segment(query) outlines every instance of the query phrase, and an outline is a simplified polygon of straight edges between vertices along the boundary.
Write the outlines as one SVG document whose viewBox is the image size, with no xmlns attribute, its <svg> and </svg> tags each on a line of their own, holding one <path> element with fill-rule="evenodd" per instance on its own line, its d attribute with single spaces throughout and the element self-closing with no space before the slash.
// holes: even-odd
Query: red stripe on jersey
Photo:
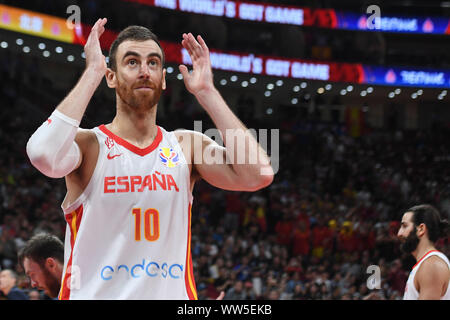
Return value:
<svg viewBox="0 0 450 320">
<path fill-rule="evenodd" d="M 188 213 L 188 228 L 187 251 L 186 258 L 185 281 L 187 293 L 187 294 L 190 300 L 197 300 L 197 293 L 194 276 L 193 273 L 192 261 L 191 246 L 191 204 L 189 204 Z"/>
<path fill-rule="evenodd" d="M 412 269 L 414 269 L 427 255 L 433 252 L 440 252 L 437 250 L 431 250 L 425 254 L 413 267 Z"/>
<path fill-rule="evenodd" d="M 109 137 L 124 147 L 138 155 L 143 156 L 144 156 L 150 153 L 157 148 L 160 143 L 162 140 L 162 132 L 159 126 L 157 126 L 157 134 L 155 138 L 152 143 L 148 147 L 144 148 L 140 148 L 136 146 L 121 138 L 113 133 L 108 129 L 107 129 L 105 125 L 101 125 L 100 124 L 99 129 Z"/>
<path fill-rule="evenodd" d="M 72 265 L 72 259 L 75 242 L 80 225 L 82 219 L 83 211 L 83 205 L 80 205 L 77 209 L 65 215 L 65 219 L 70 229 L 71 236 L 70 237 L 71 253 L 66 267 L 65 272 L 61 286 L 60 293 L 58 299 L 61 300 L 68 300 L 70 296 L 70 288 L 68 284 L 70 281 Z"/>
</svg>

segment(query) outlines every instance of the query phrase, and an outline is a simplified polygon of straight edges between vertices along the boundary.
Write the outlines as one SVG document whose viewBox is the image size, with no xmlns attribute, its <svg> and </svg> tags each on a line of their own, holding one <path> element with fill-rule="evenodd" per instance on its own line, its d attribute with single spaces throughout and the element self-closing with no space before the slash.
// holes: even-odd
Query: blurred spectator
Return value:
<svg viewBox="0 0 450 320">
<path fill-rule="evenodd" d="M 13 270 L 7 269 L 0 272 L 0 290 L 8 300 L 28 300 L 29 298 L 27 294 L 16 286 L 18 278 L 17 274 Z"/>
<path fill-rule="evenodd" d="M 208 298 L 207 290 L 207 286 L 203 283 L 200 283 L 196 286 L 197 290 L 197 296 L 199 300 L 207 300 Z"/>
<path fill-rule="evenodd" d="M 1 262 L 4 268 L 12 268 L 14 265 L 17 258 L 17 248 L 16 243 L 14 240 L 13 234 L 15 234 L 15 230 L 9 228 L 9 226 L 5 226 L 2 231 L 0 235 L 0 256 Z M 9 217 L 11 220 L 12 218 L 10 215 Z"/>
<path fill-rule="evenodd" d="M 354 230 L 353 231 L 353 226 L 351 221 L 344 221 L 341 229 L 338 236 L 338 250 L 341 251 L 350 253 L 356 250 L 357 242 L 356 236 Z"/>
<path fill-rule="evenodd" d="M 306 228 L 304 221 L 300 220 L 298 220 L 297 225 L 294 229 L 293 232 L 293 241 L 292 239 L 293 246 L 292 253 L 294 256 L 301 255 L 308 255 L 310 251 L 310 230 Z"/>
<path fill-rule="evenodd" d="M 246 291 L 244 289 L 244 284 L 241 280 L 237 280 L 234 284 L 225 294 L 225 300 L 245 300 L 247 297 Z"/>
<path fill-rule="evenodd" d="M 29 300 L 41 300 L 41 298 L 40 294 L 38 290 L 31 290 L 28 292 Z"/>
<path fill-rule="evenodd" d="M 280 296 L 280 294 L 279 290 L 274 288 L 275 289 L 271 289 L 267 297 L 268 300 L 279 300 Z"/>
<path fill-rule="evenodd" d="M 284 212 L 283 216 L 281 221 L 277 222 L 276 227 L 275 225 L 275 230 L 277 234 L 277 240 L 278 244 L 290 247 L 292 238 L 291 238 L 293 227 L 293 223 L 290 212 Z"/>
<path fill-rule="evenodd" d="M 325 219 L 319 218 L 318 222 L 312 231 L 312 250 L 311 254 L 316 257 L 320 258 L 323 257 L 325 249 L 332 249 L 332 239 L 333 237 L 332 232 L 329 227 L 325 223 Z"/>
<path fill-rule="evenodd" d="M 408 277 L 408 273 L 404 270 L 402 270 L 402 264 L 400 260 L 401 259 L 395 259 L 391 264 L 389 269 L 389 273 L 387 279 L 391 289 L 395 291 L 402 296 L 403 296 L 404 291 Z"/>
<path fill-rule="evenodd" d="M 254 300 L 256 299 L 256 295 L 254 289 L 253 290 L 253 285 L 251 281 L 246 281 L 244 284 L 244 288 L 246 296 L 246 300 Z"/>
</svg>

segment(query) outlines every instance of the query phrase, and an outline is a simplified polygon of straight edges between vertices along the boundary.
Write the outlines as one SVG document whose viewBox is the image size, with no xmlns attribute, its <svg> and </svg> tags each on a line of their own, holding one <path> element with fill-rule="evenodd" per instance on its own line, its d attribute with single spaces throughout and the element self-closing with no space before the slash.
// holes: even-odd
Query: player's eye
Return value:
<svg viewBox="0 0 450 320">
<path fill-rule="evenodd" d="M 129 65 L 133 66 L 137 64 L 137 61 L 134 59 L 130 59 L 128 62 Z"/>
</svg>

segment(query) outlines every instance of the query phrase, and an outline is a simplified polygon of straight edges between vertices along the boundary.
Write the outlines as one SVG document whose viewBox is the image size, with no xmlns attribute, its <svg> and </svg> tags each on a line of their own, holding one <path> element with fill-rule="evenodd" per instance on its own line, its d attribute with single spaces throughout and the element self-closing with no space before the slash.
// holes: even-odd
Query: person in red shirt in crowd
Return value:
<svg viewBox="0 0 450 320">
<path fill-rule="evenodd" d="M 292 253 L 294 256 L 301 255 L 308 255 L 310 250 L 310 243 L 311 233 L 309 227 L 307 228 L 303 220 L 299 220 L 294 230 L 293 231 L 293 246 Z"/>
<path fill-rule="evenodd" d="M 391 221 L 389 224 L 389 231 L 388 229 L 389 235 L 390 237 L 395 238 L 397 237 L 397 233 L 400 227 L 400 222 L 398 221 Z"/>
<path fill-rule="evenodd" d="M 242 224 L 244 227 L 252 223 L 253 223 L 259 226 L 260 230 L 265 233 L 267 230 L 267 228 L 265 204 L 261 202 L 256 200 L 252 200 L 246 208 L 244 212 L 244 214 Z"/>
<path fill-rule="evenodd" d="M 249 202 L 245 207 L 245 208 L 244 212 L 242 216 L 241 225 L 245 227 L 246 226 L 252 221 L 254 220 L 253 218 L 256 214 L 256 207 L 257 207 L 256 203 L 252 202 Z"/>
<path fill-rule="evenodd" d="M 266 232 L 267 230 L 266 210 L 264 204 L 260 204 L 256 210 L 256 215 L 255 217 L 256 221 L 260 228 L 262 232 Z"/>
<path fill-rule="evenodd" d="M 370 250 L 374 249 L 376 244 L 376 235 L 375 231 L 371 228 L 370 227 L 368 223 L 361 223 L 360 225 L 358 235 L 358 246 L 357 250 L 359 251 L 363 251 Z"/>
<path fill-rule="evenodd" d="M 408 274 L 402 268 L 402 264 L 400 260 L 401 259 L 397 259 L 392 262 L 390 269 L 389 267 L 389 273 L 387 277 L 387 280 L 392 289 L 397 291 L 399 294 L 403 294 L 405 289 L 406 283 L 408 278 Z"/>
<path fill-rule="evenodd" d="M 366 241 L 366 250 L 371 250 L 375 249 L 375 247 L 377 239 L 377 233 L 368 225 L 370 224 L 366 224 L 367 228 L 367 237 L 365 241 Z"/>
<path fill-rule="evenodd" d="M 302 209 L 296 214 L 294 214 L 296 222 L 301 221 L 305 224 L 306 229 L 310 229 L 310 218 L 306 212 L 306 211 Z M 293 207 L 291 211 L 294 212 L 294 211 Z"/>
<path fill-rule="evenodd" d="M 349 221 L 344 221 L 344 222 L 338 236 L 338 250 L 348 252 L 352 252 L 356 250 L 357 244 L 357 239 L 351 222 Z"/>
<path fill-rule="evenodd" d="M 313 228 L 312 233 L 312 255 L 316 257 L 320 258 L 323 256 L 325 248 L 331 249 L 332 241 L 332 232 L 329 227 L 325 223 L 324 218 L 319 218 L 317 225 Z"/>
<path fill-rule="evenodd" d="M 280 221 L 278 221 L 275 227 L 275 230 L 277 234 L 277 243 L 281 245 L 284 245 L 290 247 L 292 238 L 293 222 L 291 215 L 289 212 L 284 212 L 283 217 Z"/>
<path fill-rule="evenodd" d="M 229 192 L 225 194 L 226 202 L 226 206 L 225 223 L 227 227 L 231 229 L 235 229 L 239 227 L 241 218 L 243 216 L 245 208 L 239 193 L 235 192 Z"/>
</svg>

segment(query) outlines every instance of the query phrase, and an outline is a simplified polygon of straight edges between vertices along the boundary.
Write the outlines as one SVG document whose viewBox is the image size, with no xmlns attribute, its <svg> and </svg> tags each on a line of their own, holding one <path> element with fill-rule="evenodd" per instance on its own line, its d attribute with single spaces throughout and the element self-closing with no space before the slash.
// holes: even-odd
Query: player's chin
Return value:
<svg viewBox="0 0 450 320">
<path fill-rule="evenodd" d="M 135 97 L 142 101 L 143 100 L 147 101 L 148 102 L 155 100 L 156 94 L 156 93 L 154 90 L 150 89 L 136 89 L 134 93 L 135 93 Z"/>
<path fill-rule="evenodd" d="M 153 95 L 154 97 L 154 93 L 152 90 L 142 89 L 135 89 L 132 94 L 135 99 L 144 100 L 142 99 L 147 100 L 152 99 Z"/>
</svg>

